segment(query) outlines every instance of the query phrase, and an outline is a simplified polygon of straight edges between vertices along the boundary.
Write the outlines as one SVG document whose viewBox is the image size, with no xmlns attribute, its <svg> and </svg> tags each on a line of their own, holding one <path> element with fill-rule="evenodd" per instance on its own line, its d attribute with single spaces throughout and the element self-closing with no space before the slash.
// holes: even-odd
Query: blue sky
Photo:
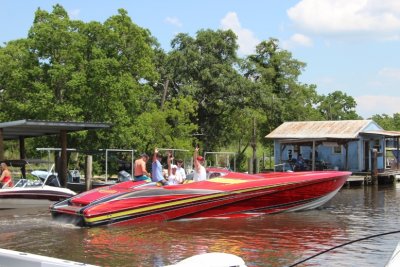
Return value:
<svg viewBox="0 0 400 267">
<path fill-rule="evenodd" d="M 318 93 L 326 95 L 336 90 L 343 91 L 357 100 L 357 112 L 366 119 L 375 114 L 385 114 L 392 115 L 400 111 L 400 0 L 253 0 L 249 1 L 239 0 L 205 0 L 199 1 L 177 0 L 150 0 L 146 1 L 124 0 L 62 0 L 58 1 L 46 0 L 0 0 L 0 44 L 19 38 L 25 38 L 32 24 L 35 11 L 39 8 L 52 12 L 52 5 L 59 3 L 67 10 L 71 18 L 86 21 L 103 21 L 115 14 L 120 7 L 126 9 L 133 22 L 141 27 L 149 29 L 167 52 L 170 48 L 170 42 L 177 33 L 187 33 L 194 37 L 199 29 L 232 29 L 238 36 L 241 57 L 252 53 L 256 44 L 271 37 L 279 40 L 281 47 L 292 52 L 294 58 L 308 64 L 299 80 L 303 83 L 316 84 Z"/>
</svg>

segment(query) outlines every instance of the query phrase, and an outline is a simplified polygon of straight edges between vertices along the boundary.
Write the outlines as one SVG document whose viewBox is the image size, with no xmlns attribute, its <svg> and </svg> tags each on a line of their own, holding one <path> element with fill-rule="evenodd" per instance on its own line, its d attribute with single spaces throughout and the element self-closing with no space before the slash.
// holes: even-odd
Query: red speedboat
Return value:
<svg viewBox="0 0 400 267">
<path fill-rule="evenodd" d="M 209 180 L 178 185 L 159 186 L 153 183 L 127 181 L 115 185 L 98 188 L 85 192 L 66 200 L 54 204 L 49 208 L 54 218 L 66 218 L 71 223 L 81 226 L 94 226 L 108 224 L 128 224 L 149 221 L 160 221 L 182 219 L 193 219 L 215 217 L 229 217 L 253 214 L 263 214 L 312 209 L 322 205 L 333 197 L 343 185 L 351 173 L 342 171 L 332 171 L 258 174 L 254 175 L 215 169 L 208 169 Z"/>
</svg>

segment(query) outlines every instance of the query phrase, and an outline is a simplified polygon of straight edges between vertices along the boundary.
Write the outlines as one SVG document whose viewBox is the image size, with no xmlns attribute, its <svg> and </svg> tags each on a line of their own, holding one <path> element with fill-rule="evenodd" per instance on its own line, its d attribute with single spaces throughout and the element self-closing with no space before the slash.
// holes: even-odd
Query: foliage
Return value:
<svg viewBox="0 0 400 267">
<path fill-rule="evenodd" d="M 356 106 L 356 102 L 353 97 L 347 95 L 347 94 L 340 91 L 336 91 L 325 96 L 321 96 L 320 103 L 318 109 L 323 116 L 325 120 L 349 120 L 360 119 L 355 110 Z"/>
<path fill-rule="evenodd" d="M 400 113 L 396 113 L 392 115 L 394 116 L 390 116 L 386 114 L 379 115 L 379 114 L 372 116 L 372 120 L 374 121 L 384 129 L 386 130 L 399 131 L 400 131 Z"/>
<path fill-rule="evenodd" d="M 156 104 L 160 98 L 153 87 L 142 81 L 157 80 L 159 76 L 155 63 L 155 50 L 158 44 L 148 30 L 141 28 L 132 22 L 125 10 L 119 10 L 117 15 L 111 17 L 102 24 L 97 22 L 86 23 L 69 19 L 67 12 L 60 5 L 56 5 L 51 13 L 38 9 L 27 39 L 18 40 L 8 43 L 5 47 L 0 49 L 0 82 L 2 86 L 0 119 L 5 120 L 30 119 L 41 120 L 107 122 L 113 125 L 111 131 L 83 132 L 69 135 L 69 145 L 85 149 L 108 148 L 130 148 L 147 149 L 153 141 L 154 135 L 148 135 L 149 129 L 159 133 L 173 127 L 174 131 L 166 132 L 166 134 L 175 134 L 182 137 L 182 143 L 191 143 L 191 137 L 186 133 L 194 128 L 190 121 L 185 121 L 183 118 L 192 114 L 192 110 L 184 106 L 170 104 L 167 113 L 161 112 Z M 183 110 L 188 110 L 179 121 L 182 125 L 175 127 L 168 122 L 169 117 L 174 117 Z M 54 138 L 40 138 L 31 146 L 56 143 Z M 168 136 L 164 142 L 170 141 Z"/>
<path fill-rule="evenodd" d="M 264 136 L 285 121 L 309 120 L 312 119 L 317 120 L 322 118 L 314 108 L 318 102 L 318 98 L 315 85 L 308 85 L 302 84 L 297 81 L 300 74 L 306 63 L 304 63 L 292 58 L 291 53 L 280 48 L 278 40 L 270 38 L 270 40 L 261 42 L 256 48 L 256 53 L 247 57 L 241 64 L 242 71 L 245 77 L 254 83 L 251 92 L 247 97 L 250 99 L 249 104 L 254 110 L 264 114 L 265 119 L 261 121 L 259 128 Z M 264 145 L 266 144 L 266 140 L 262 138 Z"/>
</svg>

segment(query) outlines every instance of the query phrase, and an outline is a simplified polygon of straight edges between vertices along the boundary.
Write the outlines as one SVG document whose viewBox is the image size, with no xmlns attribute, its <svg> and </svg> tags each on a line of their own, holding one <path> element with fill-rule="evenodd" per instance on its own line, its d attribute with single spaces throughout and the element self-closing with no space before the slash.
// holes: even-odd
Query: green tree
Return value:
<svg viewBox="0 0 400 267">
<path fill-rule="evenodd" d="M 23 118 L 30 118 L 41 117 L 47 119 L 44 108 L 51 96 L 42 90 L 43 86 L 40 82 L 40 78 L 42 74 L 42 70 L 38 66 L 36 60 L 29 51 L 29 40 L 23 39 L 9 42 L 5 47 L 0 48 L 0 117 L 2 121 L 15 120 Z"/>
<path fill-rule="evenodd" d="M 384 129 L 386 130 L 399 131 L 400 131 L 400 113 L 396 113 L 392 116 L 385 114 L 378 115 L 380 114 L 373 115 L 371 119 L 374 121 Z"/>
<path fill-rule="evenodd" d="M 335 91 L 325 96 L 321 96 L 320 105 L 319 103 L 318 110 L 323 116 L 325 120 L 347 120 L 360 119 L 360 116 L 356 113 L 355 109 L 357 104 L 353 97 L 347 95 L 347 94 L 340 91 Z"/>
<path fill-rule="evenodd" d="M 151 128 L 154 132 L 162 133 L 163 126 L 172 128 L 176 112 L 182 112 L 182 106 L 169 103 L 167 112 L 161 111 L 156 103 L 160 103 L 161 95 L 147 81 L 159 80 L 160 76 L 156 67 L 156 50 L 162 55 L 156 40 L 149 31 L 134 24 L 125 10 L 119 9 L 117 15 L 112 16 L 103 23 L 95 22 L 85 23 L 81 21 L 71 20 L 63 7 L 55 4 L 51 13 L 40 9 L 36 11 L 34 21 L 27 38 L 11 42 L 0 49 L 0 73 L 2 108 L 0 115 L 3 120 L 22 119 L 109 122 L 113 126 L 110 131 L 83 132 L 70 135 L 68 145 L 89 149 L 113 147 L 127 148 L 131 147 L 143 149 L 143 140 L 147 140 L 146 132 Z M 193 131 L 194 125 L 184 117 L 193 115 L 187 98 L 183 109 L 188 111 L 179 120 L 180 125 L 165 133 L 187 137 L 187 132 Z M 55 138 L 41 138 L 31 144 L 42 144 L 56 142 Z M 190 143 L 192 138 L 188 137 L 181 142 Z M 162 139 L 171 142 L 171 136 Z M 12 105 L 12 110 L 6 108 Z M 147 121 L 142 118 L 152 118 Z"/>
<path fill-rule="evenodd" d="M 241 93 L 241 84 L 243 78 L 236 69 L 238 59 L 236 53 L 238 47 L 236 41 L 236 35 L 231 31 L 223 31 L 201 30 L 197 32 L 195 39 L 185 34 L 178 34 L 172 41 L 172 50 L 169 55 L 169 66 L 172 79 L 173 92 L 186 95 L 192 95 L 197 102 L 197 117 L 193 117 L 193 122 L 197 124 L 202 135 L 198 137 L 209 151 L 231 143 L 231 135 L 232 111 L 238 108 L 237 103 Z"/>
<path fill-rule="evenodd" d="M 278 40 L 272 38 L 267 41 L 261 42 L 256 48 L 256 53 L 247 57 L 241 65 L 242 71 L 245 77 L 254 83 L 249 96 L 249 106 L 265 115 L 266 119 L 260 125 L 261 141 L 266 142 L 264 136 L 285 121 L 304 120 L 314 119 L 315 121 L 322 118 L 314 108 L 318 101 L 318 97 L 315 85 L 309 85 L 298 83 L 298 78 L 306 64 L 293 58 L 291 53 L 280 48 Z"/>
</svg>

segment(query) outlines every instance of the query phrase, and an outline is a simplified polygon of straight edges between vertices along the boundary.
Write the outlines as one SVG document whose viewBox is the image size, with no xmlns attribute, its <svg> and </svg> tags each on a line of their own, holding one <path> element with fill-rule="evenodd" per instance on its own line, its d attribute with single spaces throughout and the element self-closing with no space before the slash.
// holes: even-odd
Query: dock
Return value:
<svg viewBox="0 0 400 267">
<path fill-rule="evenodd" d="M 366 184 L 367 176 L 357 175 L 351 175 L 348 179 L 346 183 L 347 186 L 358 186 Z"/>
<path fill-rule="evenodd" d="M 347 186 L 374 185 L 372 184 L 384 185 L 393 184 L 399 181 L 400 181 L 400 170 L 394 170 L 388 169 L 383 172 L 377 173 L 375 178 L 372 176 L 371 172 L 357 172 L 352 174 L 348 179 L 346 183 Z"/>
</svg>

